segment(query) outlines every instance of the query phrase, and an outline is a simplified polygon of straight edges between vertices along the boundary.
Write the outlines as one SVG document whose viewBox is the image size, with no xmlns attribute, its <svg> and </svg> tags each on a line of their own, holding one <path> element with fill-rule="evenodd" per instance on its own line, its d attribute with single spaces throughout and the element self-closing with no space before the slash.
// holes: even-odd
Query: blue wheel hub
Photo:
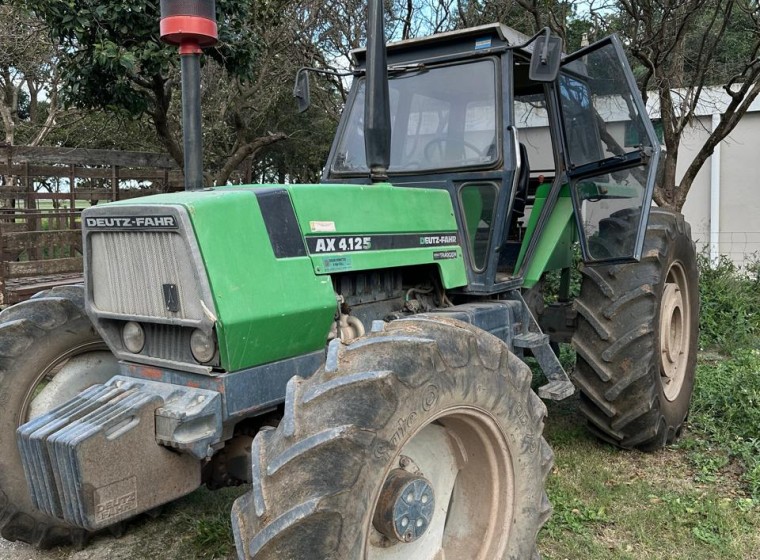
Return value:
<svg viewBox="0 0 760 560">
<path fill-rule="evenodd" d="M 389 474 L 383 487 L 373 521 L 375 528 L 381 533 L 391 540 L 406 543 L 412 542 L 420 538 L 430 526 L 435 508 L 435 498 L 432 486 L 428 480 L 421 476 L 409 473 L 401 469 L 396 469 Z"/>
</svg>

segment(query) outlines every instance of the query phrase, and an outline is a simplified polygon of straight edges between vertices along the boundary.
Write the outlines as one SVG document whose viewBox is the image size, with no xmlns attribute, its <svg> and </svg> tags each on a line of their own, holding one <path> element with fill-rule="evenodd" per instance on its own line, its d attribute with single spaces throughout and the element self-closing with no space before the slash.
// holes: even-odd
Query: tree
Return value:
<svg viewBox="0 0 760 560">
<path fill-rule="evenodd" d="M 29 145 L 39 145 L 51 131 L 60 112 L 58 100 L 58 89 L 59 75 L 57 69 L 58 44 L 48 40 L 42 23 L 19 6 L 0 4 L 0 20 L 4 23 L 0 29 L 0 114 L 5 144 L 13 145 L 19 142 Z"/>
<path fill-rule="evenodd" d="M 157 0 L 147 2 L 76 0 L 62 2 L 50 0 L 30 0 L 24 3 L 49 25 L 50 33 L 61 45 L 61 76 L 64 99 L 68 104 L 84 109 L 117 110 L 137 118 L 147 116 L 163 146 L 179 165 L 183 164 L 179 118 L 179 57 L 175 49 L 161 43 L 158 35 L 159 9 Z M 249 2 L 216 0 L 220 42 L 203 56 L 202 91 L 206 153 L 205 167 L 216 183 L 225 183 L 241 162 L 268 146 L 288 138 L 288 132 L 278 129 L 279 108 L 290 98 L 295 69 L 304 63 L 305 56 L 292 15 L 299 5 L 282 0 Z"/>
<path fill-rule="evenodd" d="M 651 90 L 659 102 L 666 154 L 655 193 L 655 200 L 660 206 L 680 211 L 697 174 L 718 144 L 731 133 L 760 92 L 760 9 L 754 0 L 620 0 L 620 16 L 617 22 L 632 55 L 642 67 L 638 82 L 645 100 Z M 713 84 L 721 86 L 730 100 L 720 116 L 720 121 L 688 166 L 681 180 L 677 181 L 676 170 L 679 146 L 684 132 L 695 120 L 700 105 L 705 99 L 705 89 Z M 721 64 L 731 58 L 730 65 Z"/>
</svg>

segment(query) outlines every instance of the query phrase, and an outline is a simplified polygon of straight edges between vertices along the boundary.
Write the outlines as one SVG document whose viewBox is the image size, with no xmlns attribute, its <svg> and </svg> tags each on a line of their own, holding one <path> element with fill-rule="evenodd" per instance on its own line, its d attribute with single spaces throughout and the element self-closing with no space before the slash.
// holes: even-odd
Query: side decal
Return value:
<svg viewBox="0 0 760 560">
<path fill-rule="evenodd" d="M 310 254 L 356 252 L 382 250 L 406 249 L 413 248 L 450 246 L 459 245 L 459 235 L 455 232 L 446 232 L 442 233 L 402 234 L 383 234 L 348 236 L 350 235 L 306 236 L 307 247 Z"/>
</svg>

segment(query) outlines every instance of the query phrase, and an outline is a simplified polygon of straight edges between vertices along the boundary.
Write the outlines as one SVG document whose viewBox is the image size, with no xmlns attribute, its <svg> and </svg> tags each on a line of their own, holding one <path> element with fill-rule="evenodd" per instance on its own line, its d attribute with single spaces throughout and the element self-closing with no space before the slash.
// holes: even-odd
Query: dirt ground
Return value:
<svg viewBox="0 0 760 560">
<path fill-rule="evenodd" d="M 80 550 L 73 547 L 65 547 L 42 551 L 20 542 L 10 542 L 0 538 L 0 560 L 163 560 L 177 558 L 180 541 L 188 537 L 185 532 L 177 530 L 176 516 L 178 512 L 161 516 L 157 519 L 146 518 L 131 522 L 124 535 L 117 537 L 107 531 L 92 538 L 85 548 Z"/>
<path fill-rule="evenodd" d="M 54 549 L 45 551 L 39 551 L 24 543 L 12 542 L 0 539 L 0 559 L 5 560 L 134 560 L 138 558 L 149 558 L 135 555 L 135 549 L 141 544 L 139 535 L 133 531 L 119 539 L 115 539 L 110 535 L 97 538 L 83 550 L 76 550 L 69 548 Z M 160 556 L 152 556 L 156 558 Z"/>
<path fill-rule="evenodd" d="M 5 560 L 93 560 L 97 558 L 106 559 L 117 558 L 112 555 L 111 545 L 100 546 L 94 545 L 84 550 L 80 551 L 57 549 L 46 551 L 39 551 L 28 545 L 18 542 L 10 542 L 0 538 L 0 559 Z M 126 560 L 127 556 L 120 556 Z"/>
</svg>

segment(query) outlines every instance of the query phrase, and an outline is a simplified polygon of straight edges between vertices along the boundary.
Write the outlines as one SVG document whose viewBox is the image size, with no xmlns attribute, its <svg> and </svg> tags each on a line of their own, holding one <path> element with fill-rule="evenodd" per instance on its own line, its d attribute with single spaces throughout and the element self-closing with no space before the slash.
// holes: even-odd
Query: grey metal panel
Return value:
<svg viewBox="0 0 760 560">
<path fill-rule="evenodd" d="M 188 329 L 198 328 L 212 336 L 217 317 L 209 282 L 191 222 L 185 208 L 178 205 L 114 205 L 90 208 L 83 212 L 84 262 L 87 312 L 116 358 L 162 367 L 180 368 L 208 375 L 217 361 L 206 364 L 198 364 L 187 349 L 180 349 L 179 344 L 189 346 Z M 128 320 L 140 321 L 147 330 L 159 335 L 159 340 L 146 340 L 145 350 L 139 354 L 130 353 L 124 348 L 121 338 L 121 326 Z M 179 297 L 179 312 L 170 311 L 164 297 L 164 284 L 175 284 Z M 171 227 L 138 227 L 134 224 L 150 223 L 151 218 L 166 218 L 172 220 Z M 160 330 L 159 325 L 172 325 L 176 330 Z M 104 224 L 129 223 L 123 227 L 116 225 L 98 226 L 99 221 Z M 170 332 L 177 336 L 177 340 L 169 340 Z"/>
<path fill-rule="evenodd" d="M 310 376 L 323 364 L 325 357 L 324 350 L 300 356 L 230 374 L 224 377 L 225 385 L 224 395 L 226 399 L 226 418 L 235 417 L 242 417 L 253 414 L 258 410 L 264 409 L 284 402 L 287 383 L 292 376 L 297 375 L 305 378 Z"/>
<path fill-rule="evenodd" d="M 522 326 L 522 305 L 519 301 L 503 300 L 501 301 L 490 301 L 479 303 L 471 303 L 459 305 L 414 316 L 409 318 L 430 316 L 435 317 L 445 316 L 471 324 L 496 336 L 505 342 L 512 348 L 512 340 L 519 333 Z"/>
<path fill-rule="evenodd" d="M 22 426 L 16 432 L 23 466 L 34 504 L 42 511 L 80 527 L 96 530 L 186 494 L 200 485 L 200 462 L 212 453 L 213 445 L 222 440 L 222 400 L 219 392 L 115 376 L 107 384 L 93 386 L 62 405 Z M 170 447 L 182 453 L 170 452 L 166 447 Z"/>
<path fill-rule="evenodd" d="M 172 231 L 95 231 L 90 234 L 92 261 L 93 304 L 100 311 L 122 315 L 200 321 L 204 318 L 201 305 L 201 290 L 195 277 L 188 249 L 180 233 Z M 176 285 L 179 291 L 179 311 L 175 313 L 169 310 L 164 300 L 163 287 L 166 283 Z"/>
<path fill-rule="evenodd" d="M 190 340 L 193 329 L 172 325 L 144 323 L 143 325 L 145 332 L 146 341 L 143 353 L 153 357 L 175 362 L 181 362 L 194 363 L 195 361 L 190 348 Z"/>
<path fill-rule="evenodd" d="M 195 387 L 217 392 L 221 395 L 222 401 L 223 421 L 237 421 L 241 418 L 252 416 L 283 402 L 285 397 L 285 390 L 288 380 L 295 375 L 306 378 L 310 376 L 324 363 L 325 353 L 322 349 L 315 352 L 231 373 L 223 373 L 213 376 L 167 368 L 145 368 L 134 363 L 120 362 L 120 372 L 122 376 L 137 380 L 149 379 L 180 387 Z"/>
</svg>

